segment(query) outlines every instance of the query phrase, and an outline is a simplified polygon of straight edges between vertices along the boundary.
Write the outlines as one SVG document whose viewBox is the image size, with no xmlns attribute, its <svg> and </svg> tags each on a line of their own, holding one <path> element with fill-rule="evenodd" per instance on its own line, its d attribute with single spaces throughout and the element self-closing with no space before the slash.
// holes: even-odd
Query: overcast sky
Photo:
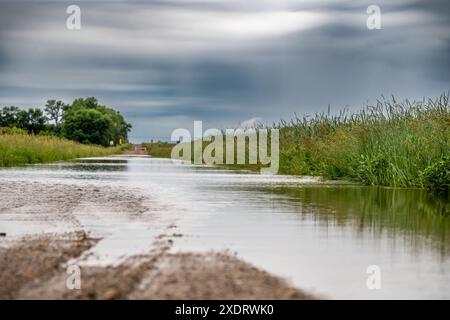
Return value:
<svg viewBox="0 0 450 320">
<path fill-rule="evenodd" d="M 329 103 L 334 111 L 346 106 L 354 110 L 360 109 L 366 101 L 373 102 L 383 94 L 413 99 L 436 96 L 450 90 L 450 3 L 446 0 L 356 0 L 350 1 L 318 0 L 189 0 L 120 2 L 116 1 L 70 1 L 0 1 L 0 106 L 42 107 L 48 99 L 61 99 L 68 103 L 79 97 L 96 96 L 101 103 L 118 109 L 133 124 L 132 141 L 169 136 L 174 128 L 184 127 L 192 130 L 193 120 L 203 120 L 205 127 L 233 128 L 242 121 L 257 118 L 268 123 L 297 114 L 311 114 L 326 110 Z M 66 29 L 66 7 L 76 3 L 81 9 L 81 30 Z M 371 3 L 381 7 L 381 30 L 368 30 L 366 9 Z"/>
</svg>

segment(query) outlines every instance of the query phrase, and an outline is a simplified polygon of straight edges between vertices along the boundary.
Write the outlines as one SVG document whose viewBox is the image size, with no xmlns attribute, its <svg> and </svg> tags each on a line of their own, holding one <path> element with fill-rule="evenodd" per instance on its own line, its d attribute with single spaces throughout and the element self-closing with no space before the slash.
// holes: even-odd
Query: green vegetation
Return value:
<svg viewBox="0 0 450 320">
<path fill-rule="evenodd" d="M 27 110 L 21 110 L 13 105 L 9 107 L 5 107 L 0 110 L 0 127 L 15 127 L 26 131 L 31 134 L 37 134 L 46 129 L 46 118 L 42 110 L 38 109 L 31 108 Z"/>
<path fill-rule="evenodd" d="M 92 97 L 84 99 L 82 98 L 76 99 L 70 106 L 61 101 L 52 100 L 48 100 L 44 109 L 45 113 L 40 109 L 34 109 L 22 110 L 13 106 L 4 108 L 0 110 L 0 127 L 18 128 L 26 131 L 30 134 L 35 134 L 54 135 L 86 144 L 94 144 L 106 146 L 121 144 L 127 142 L 128 135 L 131 125 L 125 121 L 123 117 L 119 112 L 98 103 L 97 98 Z"/>
<path fill-rule="evenodd" d="M 83 99 L 77 99 L 70 105 L 54 100 L 48 100 L 44 110 L 31 108 L 27 110 L 22 110 L 14 106 L 0 108 L 0 167 L 43 162 L 65 160 L 81 157 L 98 156 L 107 155 L 120 152 L 129 146 L 122 144 L 127 142 L 127 135 L 131 127 L 117 111 L 99 104 L 94 97 Z M 123 145 L 118 147 L 104 148 L 111 145 Z"/>
<path fill-rule="evenodd" d="M 450 179 L 450 116 L 449 95 L 443 95 L 435 100 L 416 102 L 405 101 L 399 102 L 393 98 L 380 100 L 375 106 L 368 106 L 358 113 L 350 114 L 344 111 L 338 115 L 324 114 L 317 114 L 313 117 L 296 118 L 288 122 L 282 121 L 272 127 L 280 130 L 280 164 L 279 173 L 285 174 L 322 176 L 329 179 L 342 179 L 360 182 L 369 185 L 400 187 L 425 187 L 434 193 L 448 194 Z M 231 167 L 259 170 L 261 165 L 231 165 Z M 170 150 L 166 150 L 162 156 L 170 156 Z M 203 142 L 204 149 L 210 142 Z"/>
<path fill-rule="evenodd" d="M 170 158 L 171 156 L 171 151 L 174 145 L 173 143 L 163 142 L 152 142 L 150 143 L 145 143 L 141 144 L 147 149 L 149 155 L 153 157 L 162 158 Z"/>
<path fill-rule="evenodd" d="M 47 119 L 53 123 L 50 128 L 53 133 L 58 134 L 61 132 L 61 122 L 64 115 L 64 111 L 69 107 L 61 101 L 52 100 L 48 100 L 44 110 L 47 115 Z"/>
<path fill-rule="evenodd" d="M 69 106 L 64 109 L 61 125 L 61 133 L 65 138 L 87 144 L 96 144 L 104 146 L 109 146 L 111 141 L 115 144 L 120 144 L 127 140 L 128 131 L 131 129 L 131 125 L 126 122 L 120 113 L 103 105 L 100 105 L 94 97 L 83 99 L 77 99 Z"/>
<path fill-rule="evenodd" d="M 369 185 L 378 185 L 398 187 L 427 187 L 432 190 L 448 189 L 449 179 L 448 155 L 450 154 L 450 108 L 448 95 L 443 95 L 437 99 L 420 102 L 412 102 L 408 101 L 398 102 L 394 99 L 380 101 L 374 106 L 369 106 L 359 113 L 348 115 L 344 112 L 337 116 L 319 114 L 312 118 L 297 118 L 288 123 L 282 122 L 276 127 L 280 129 L 280 173 L 319 175 L 333 179 L 347 179 L 362 182 Z"/>
<path fill-rule="evenodd" d="M 446 155 L 444 159 L 437 162 L 431 165 L 424 170 L 421 175 L 422 180 L 425 187 L 432 192 L 441 195 L 449 195 L 450 175 L 450 155 Z"/>
<path fill-rule="evenodd" d="M 104 156 L 112 154 L 121 153 L 128 145 L 106 148 L 100 146 L 86 145 L 53 136 L 43 136 L 29 135 L 25 132 L 18 129 L 7 129 L 5 130 L 0 128 L 0 167 L 46 162 L 65 160 L 82 157 L 99 156 Z"/>
</svg>

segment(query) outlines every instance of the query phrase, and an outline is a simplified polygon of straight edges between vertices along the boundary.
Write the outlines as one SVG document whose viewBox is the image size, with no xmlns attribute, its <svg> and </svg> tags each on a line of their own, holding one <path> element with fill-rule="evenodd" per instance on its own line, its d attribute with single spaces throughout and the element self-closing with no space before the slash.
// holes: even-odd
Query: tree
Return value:
<svg viewBox="0 0 450 320">
<path fill-rule="evenodd" d="M 116 145 L 120 141 L 127 141 L 128 133 L 131 129 L 131 125 L 124 120 L 123 116 L 119 112 L 98 103 L 97 99 L 93 97 L 84 98 L 79 98 L 74 101 L 71 106 L 66 106 L 63 121 L 63 127 L 65 120 L 73 117 L 78 111 L 83 110 L 95 110 L 111 120 L 111 125 L 108 131 L 112 133 L 111 139 Z M 70 139 L 70 137 L 65 135 L 65 137 Z"/>
<path fill-rule="evenodd" d="M 15 126 L 21 129 L 26 130 L 30 134 L 38 134 L 42 131 L 46 129 L 46 119 L 41 109 L 31 108 L 27 111 L 23 110 L 19 110 L 17 113 L 17 121 Z"/>
<path fill-rule="evenodd" d="M 99 110 L 85 108 L 81 108 L 76 110 L 73 110 L 65 115 L 62 125 L 62 133 L 66 138 L 87 144 L 96 144 L 104 146 L 109 146 L 110 142 L 114 140 L 113 121 L 108 116 L 103 114 Z"/>
<path fill-rule="evenodd" d="M 14 127 L 25 130 L 30 134 L 37 134 L 45 130 L 47 134 L 62 134 L 65 138 L 85 143 L 91 143 L 105 146 L 109 146 L 111 141 L 117 145 L 120 141 L 126 142 L 131 126 L 118 111 L 107 107 L 98 103 L 97 99 L 93 97 L 86 98 L 78 98 L 70 105 L 65 104 L 59 100 L 48 100 L 45 106 L 45 116 L 41 109 L 34 109 L 22 110 L 16 107 L 12 106 L 0 109 L 0 127 Z"/>
<path fill-rule="evenodd" d="M 11 107 L 5 107 L 0 110 L 0 127 L 17 127 L 17 123 L 18 115 L 20 109 L 14 106 L 9 106 Z"/>
<path fill-rule="evenodd" d="M 54 122 L 54 132 L 58 134 L 59 132 L 60 134 L 61 126 L 61 122 L 64 112 L 64 111 L 67 107 L 62 101 L 58 100 L 59 101 L 53 100 L 48 100 L 46 105 L 45 106 L 45 110 L 44 108 L 48 120 Z"/>
<path fill-rule="evenodd" d="M 0 127 L 14 127 L 25 130 L 30 134 L 37 134 L 46 129 L 46 119 L 42 111 L 43 110 L 31 108 L 27 110 L 22 110 L 13 106 L 9 107 L 4 107 L 0 112 Z"/>
</svg>

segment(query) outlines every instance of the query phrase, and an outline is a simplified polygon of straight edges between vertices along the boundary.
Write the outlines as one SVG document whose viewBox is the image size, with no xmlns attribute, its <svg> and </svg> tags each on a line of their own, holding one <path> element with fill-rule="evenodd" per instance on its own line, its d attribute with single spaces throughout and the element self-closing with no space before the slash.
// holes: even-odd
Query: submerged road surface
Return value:
<svg viewBox="0 0 450 320">
<path fill-rule="evenodd" d="M 153 251 L 153 256 L 137 263 L 136 274 L 147 274 L 135 283 L 131 282 L 127 288 L 105 289 L 101 295 L 87 298 L 133 298 L 155 296 L 155 291 L 144 293 L 149 288 L 160 271 L 152 260 L 157 254 L 162 256 L 157 265 L 199 265 L 210 260 L 226 269 L 233 255 L 285 279 L 291 284 L 272 282 L 273 288 L 281 288 L 277 293 L 280 298 L 300 298 L 304 291 L 325 298 L 382 298 L 450 298 L 450 230 L 449 203 L 431 197 L 421 190 L 375 188 L 322 182 L 312 177 L 269 176 L 202 166 L 186 165 L 166 159 L 121 156 L 117 157 L 84 159 L 75 161 L 0 170 L 0 231 L 8 235 L 0 239 L 0 249 L 10 250 L 25 237 L 47 234 L 82 235 L 84 247 L 64 251 L 68 258 L 64 262 L 79 265 L 93 275 L 101 268 L 118 268 L 135 263 L 135 258 Z M 161 298 L 181 298 L 193 288 L 178 286 Z M 249 281 L 249 286 L 257 287 L 268 274 L 262 273 L 250 278 L 245 272 L 240 275 Z M 55 283 L 55 287 L 38 286 L 29 292 L 63 291 L 56 288 L 60 274 L 49 277 Z M 208 258 L 202 254 L 212 251 L 226 253 Z M 236 275 L 245 268 L 244 264 L 234 270 Z M 211 277 L 221 277 L 221 273 L 212 272 Z M 189 252 L 190 260 L 185 260 L 184 252 Z M 108 276 L 112 279 L 117 274 L 111 271 Z M 175 268 L 170 278 L 180 272 Z M 264 298 L 268 291 L 258 291 Z M 304 290 L 297 293 L 291 286 Z M 210 272 L 203 269 L 200 273 L 204 275 Z M 218 298 L 228 296 L 223 291 Z"/>
</svg>

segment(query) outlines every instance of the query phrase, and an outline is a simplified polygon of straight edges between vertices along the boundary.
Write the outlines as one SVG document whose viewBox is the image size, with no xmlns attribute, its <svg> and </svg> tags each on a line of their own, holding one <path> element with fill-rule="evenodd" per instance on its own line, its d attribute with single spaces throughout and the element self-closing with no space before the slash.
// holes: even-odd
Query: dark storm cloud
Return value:
<svg viewBox="0 0 450 320">
<path fill-rule="evenodd" d="M 449 89 L 449 6 L 445 1 L 386 0 L 376 1 L 382 11 L 382 30 L 366 29 L 366 9 L 373 1 L 306 0 L 204 1 L 173 1 L 127 2 L 114 1 L 79 2 L 82 12 L 82 31 L 70 31 L 65 28 L 67 2 L 0 2 L 0 104 L 27 107 L 43 105 L 48 98 L 59 98 L 68 101 L 81 96 L 97 96 L 101 102 L 118 108 L 134 125 L 132 135 L 137 137 L 168 136 L 174 128 L 190 126 L 195 119 L 206 121 L 210 126 L 233 126 L 246 119 L 259 117 L 268 122 L 288 117 L 294 113 L 309 114 L 325 110 L 329 103 L 334 111 L 346 105 L 357 110 L 367 100 L 373 101 L 382 94 L 394 94 L 411 99 L 437 95 Z"/>
<path fill-rule="evenodd" d="M 424 1 L 416 0 L 418 1 L 406 2 L 399 7 L 404 10 L 419 10 L 427 12 L 430 12 L 434 14 L 443 16 L 446 20 L 450 20 L 450 8 L 449 4 L 447 0 L 438 0 Z"/>
</svg>

